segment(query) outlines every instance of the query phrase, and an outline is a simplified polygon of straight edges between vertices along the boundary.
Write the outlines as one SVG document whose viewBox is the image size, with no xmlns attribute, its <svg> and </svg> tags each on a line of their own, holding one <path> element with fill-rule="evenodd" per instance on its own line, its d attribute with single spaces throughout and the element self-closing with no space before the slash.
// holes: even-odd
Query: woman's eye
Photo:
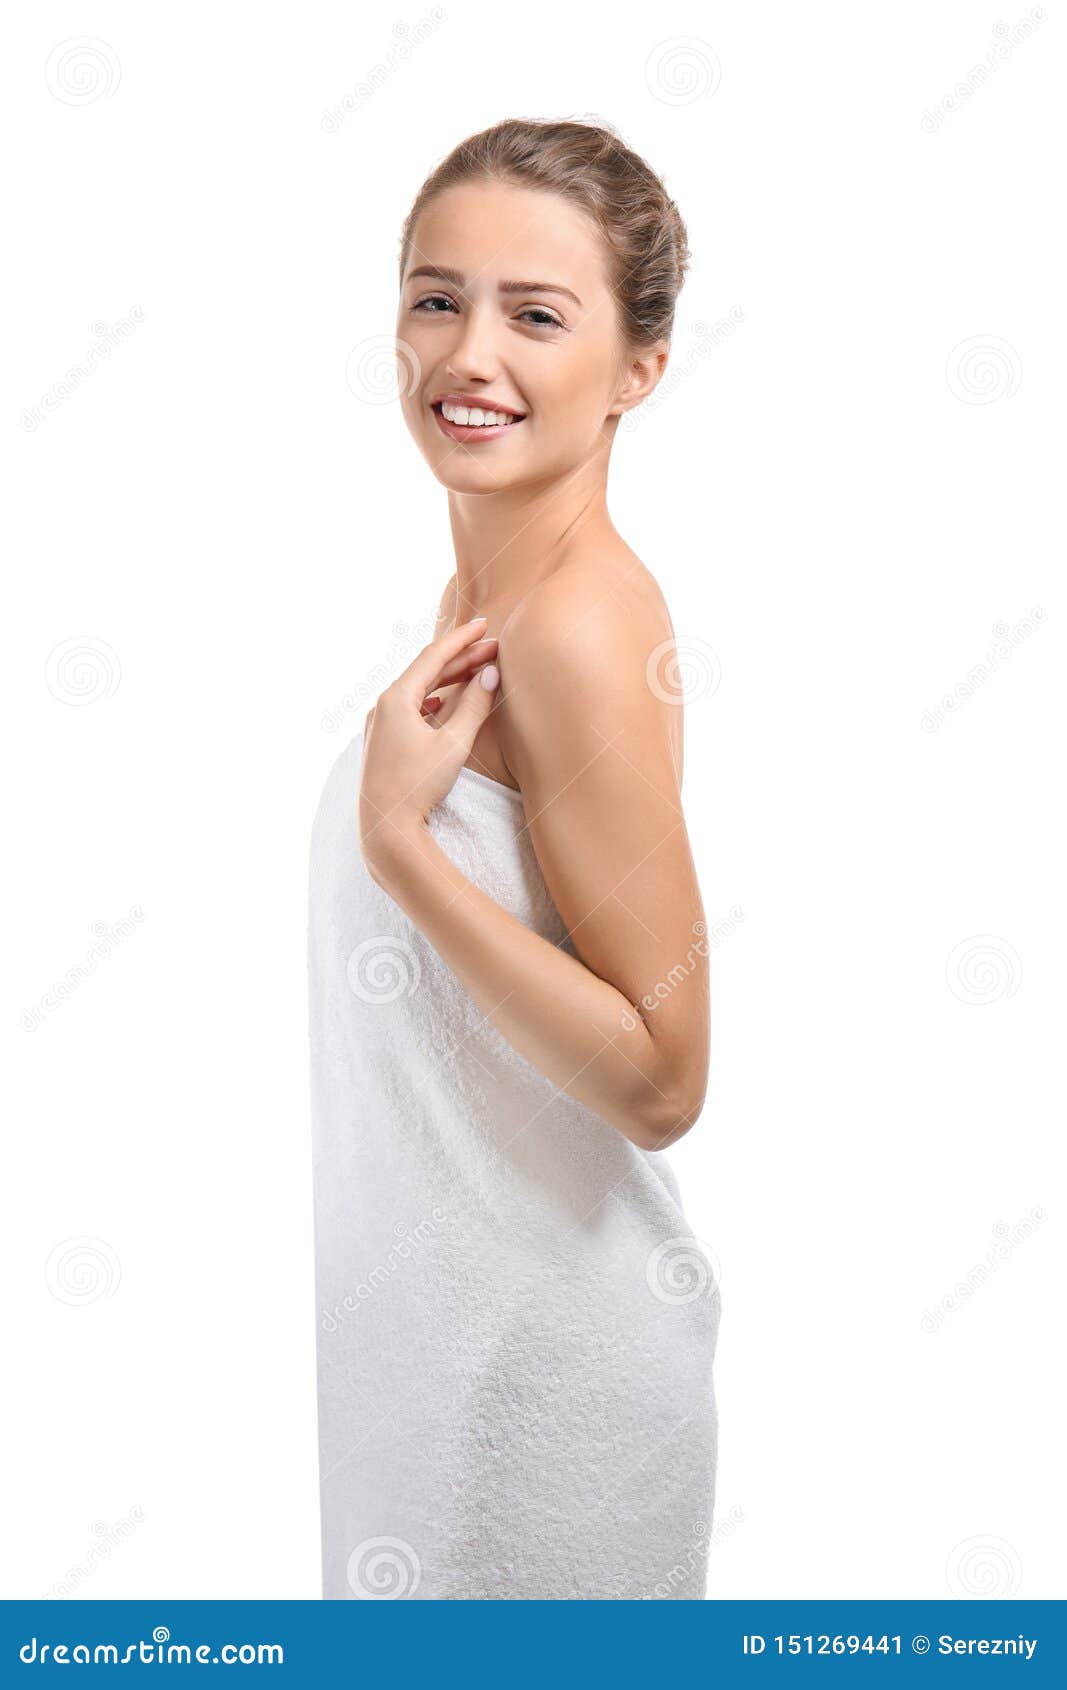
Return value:
<svg viewBox="0 0 1067 1690">
<path fill-rule="evenodd" d="M 436 314 L 435 308 L 442 307 L 447 310 L 455 310 L 453 302 L 444 295 L 430 295 L 420 300 L 411 308 L 415 311 L 430 310 L 430 314 Z"/>
<path fill-rule="evenodd" d="M 411 306 L 412 313 L 431 314 L 444 314 L 457 312 L 458 308 L 453 300 L 442 294 L 425 295 Z M 519 314 L 519 320 L 528 322 L 534 327 L 562 330 L 566 326 L 550 312 L 540 307 L 530 307 Z"/>
<path fill-rule="evenodd" d="M 564 325 L 550 313 L 540 308 L 529 308 L 520 315 L 525 319 L 530 320 L 537 319 L 534 326 L 543 327 L 562 328 Z"/>
</svg>

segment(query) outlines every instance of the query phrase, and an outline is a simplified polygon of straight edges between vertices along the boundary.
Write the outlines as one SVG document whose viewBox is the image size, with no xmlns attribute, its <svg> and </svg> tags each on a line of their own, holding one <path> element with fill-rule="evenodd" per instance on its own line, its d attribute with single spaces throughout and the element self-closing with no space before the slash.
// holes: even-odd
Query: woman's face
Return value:
<svg viewBox="0 0 1067 1690">
<path fill-rule="evenodd" d="M 416 222 L 402 284 L 397 329 L 403 411 L 409 430 L 438 480 L 455 492 L 485 492 L 558 478 L 609 446 L 624 377 L 623 348 L 602 238 L 580 211 L 560 195 L 492 182 L 470 182 L 450 188 L 433 199 Z M 507 412 L 509 420 L 479 424 L 485 412 Z"/>
</svg>

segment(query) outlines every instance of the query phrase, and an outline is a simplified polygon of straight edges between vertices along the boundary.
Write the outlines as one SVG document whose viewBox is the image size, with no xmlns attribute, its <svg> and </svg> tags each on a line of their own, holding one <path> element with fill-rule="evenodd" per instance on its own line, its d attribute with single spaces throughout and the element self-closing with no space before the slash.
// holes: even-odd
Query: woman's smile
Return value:
<svg viewBox="0 0 1067 1690">
<path fill-rule="evenodd" d="M 489 405 L 464 404 L 443 398 L 432 402 L 430 407 L 441 431 L 449 438 L 460 443 L 479 442 L 498 438 L 510 429 L 520 426 L 526 416 Z"/>
</svg>

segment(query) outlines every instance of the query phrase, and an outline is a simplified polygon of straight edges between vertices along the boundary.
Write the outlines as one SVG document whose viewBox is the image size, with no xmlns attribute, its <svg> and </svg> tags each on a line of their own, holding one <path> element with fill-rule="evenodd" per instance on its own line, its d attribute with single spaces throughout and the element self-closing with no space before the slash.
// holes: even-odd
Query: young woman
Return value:
<svg viewBox="0 0 1067 1690">
<path fill-rule="evenodd" d="M 657 583 L 614 528 L 605 500 L 609 458 L 619 419 L 652 392 L 663 372 L 687 255 L 684 225 L 658 177 L 611 132 L 589 123 L 507 121 L 463 142 L 424 183 L 403 229 L 398 336 L 405 422 L 446 495 L 457 568 L 438 609 L 439 633 L 384 692 L 329 774 L 313 830 L 309 922 L 324 1591 L 326 1598 L 565 1599 L 702 1598 L 714 1495 L 717 1420 L 711 1375 L 720 1304 L 708 1261 L 690 1232 L 664 1151 L 697 1121 L 706 1091 L 710 1005 L 702 905 L 681 806 L 682 700 L 662 679 L 674 652 L 670 619 Z"/>
</svg>

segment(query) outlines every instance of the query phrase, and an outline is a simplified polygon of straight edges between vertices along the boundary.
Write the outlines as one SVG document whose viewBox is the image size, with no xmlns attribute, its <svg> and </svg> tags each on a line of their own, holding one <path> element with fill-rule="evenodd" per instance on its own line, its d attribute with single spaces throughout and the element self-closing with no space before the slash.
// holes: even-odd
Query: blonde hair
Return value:
<svg viewBox="0 0 1067 1690">
<path fill-rule="evenodd" d="M 401 238 L 400 275 L 402 280 L 418 217 L 441 192 L 467 181 L 500 181 L 563 195 L 590 218 L 605 241 L 623 337 L 630 347 L 644 347 L 659 339 L 671 340 L 676 301 L 690 260 L 686 230 L 676 204 L 655 172 L 608 127 L 599 123 L 573 120 L 545 121 L 508 119 L 470 137 L 456 146 L 423 183 L 405 222 Z"/>
</svg>

